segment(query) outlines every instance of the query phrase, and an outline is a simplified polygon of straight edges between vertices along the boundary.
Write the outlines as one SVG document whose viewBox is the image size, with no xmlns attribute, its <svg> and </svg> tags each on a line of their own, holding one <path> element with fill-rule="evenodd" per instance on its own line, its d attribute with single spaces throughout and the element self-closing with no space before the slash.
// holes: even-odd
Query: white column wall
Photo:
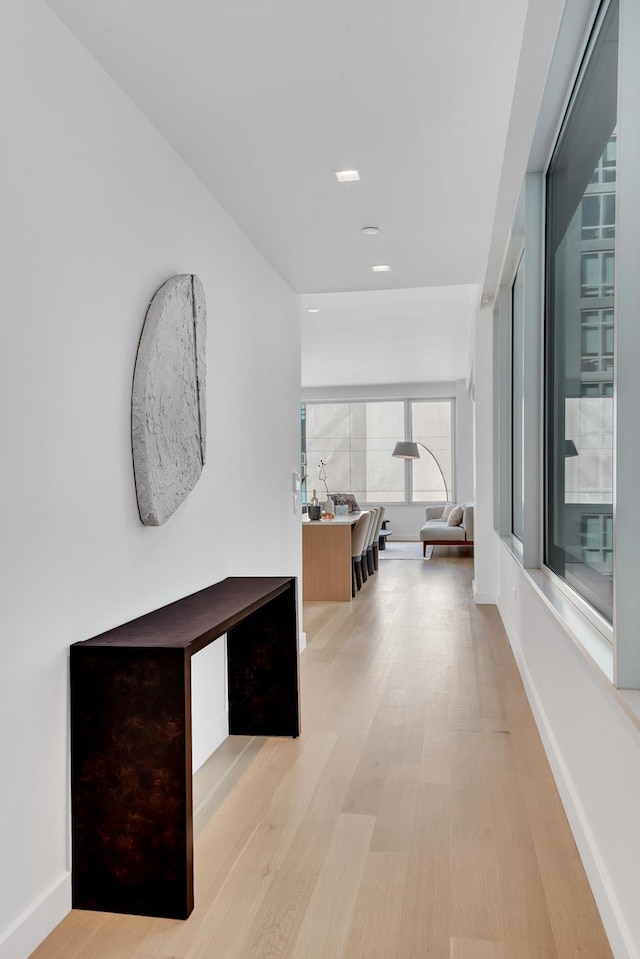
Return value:
<svg viewBox="0 0 640 959">
<path fill-rule="evenodd" d="M 576 642 L 534 582 L 492 526 L 494 459 L 485 449 L 489 427 L 486 397 L 493 390 L 491 380 L 493 373 L 487 360 L 488 344 L 492 337 L 488 310 L 478 316 L 475 359 L 476 499 L 475 592 L 482 588 L 481 599 L 489 602 L 492 589 L 497 602 L 580 854 L 616 959 L 640 959 L 640 915 L 637 909 L 637 891 L 640 886 L 640 862 L 635 852 L 640 846 L 640 720 L 634 718 L 628 701 L 615 690 Z"/>
<path fill-rule="evenodd" d="M 475 405 L 476 531 L 474 592 L 487 602 L 494 593 L 581 857 L 616 959 L 640 959 L 640 914 L 637 908 L 637 891 L 640 886 L 640 861 L 636 853 L 640 845 L 640 721 L 637 701 L 634 715 L 631 698 L 615 690 L 599 667 L 593 664 L 534 581 L 539 571 L 528 573 L 493 527 L 494 458 L 487 445 L 493 415 L 486 398 L 494 392 L 492 379 L 499 373 L 490 366 L 492 327 L 488 310 L 480 312 L 476 329 L 475 370 Z"/>
<path fill-rule="evenodd" d="M 0 792 L 0 959 L 24 959 L 69 908 L 69 820 L 68 647 L 77 642 L 231 575 L 300 575 L 300 516 L 294 512 L 292 473 L 299 468 L 300 339 L 295 296 L 170 146 L 41 0 L 4 0 L 0 38 L 0 87 L 2 99 L 0 279 L 0 436 L 0 601 L 1 605 L 0 742 L 2 785 Z M 196 272 L 204 284 L 208 306 L 208 458 L 200 483 L 163 528 L 144 528 L 138 519 L 131 461 L 130 406 L 132 374 L 140 332 L 150 297 L 169 276 L 183 272 Z M 226 733 L 225 644 L 221 641 L 194 660 L 196 762 L 201 761 Z"/>
<path fill-rule="evenodd" d="M 456 467 L 456 498 L 459 503 L 473 500 L 474 493 L 473 438 L 473 419 L 474 413 L 471 395 L 465 380 L 456 380 L 456 416 L 455 431 Z"/>
<path fill-rule="evenodd" d="M 640 884 L 640 815 L 640 729 L 632 721 L 617 693 L 578 647 L 545 602 L 509 549 L 502 543 L 498 547 L 499 579 L 498 605 L 585 869 L 616 959 L 638 959 L 640 955 L 640 913 L 637 907 Z"/>
<path fill-rule="evenodd" d="M 616 337 L 614 487 L 614 523 L 616 596 L 614 617 L 617 635 L 615 670 L 617 685 L 634 689 L 640 688 L 640 643 L 638 639 L 638 622 L 640 615 L 640 596 L 637 564 L 640 517 L 636 508 L 640 453 L 638 443 L 628 439 L 637 435 L 638 357 L 640 349 L 640 326 L 637 319 L 640 306 L 637 271 L 640 260 L 640 189 L 637 173 L 640 160 L 640 124 L 638 120 L 637 105 L 640 88 L 640 59 L 637 54 L 640 41 L 640 6 L 633 0 L 623 0 L 620 7 L 619 76 L 625 80 L 620 84 L 618 106 L 620 137 L 618 148 L 619 179 L 617 188 L 615 333 Z"/>
<path fill-rule="evenodd" d="M 497 568 L 496 537 L 494 533 L 493 463 L 494 457 L 493 370 L 493 305 L 479 310 L 476 316 L 474 340 L 474 416 L 473 420 L 474 464 L 474 566 L 473 595 L 476 603 L 495 603 L 498 583 Z"/>
</svg>

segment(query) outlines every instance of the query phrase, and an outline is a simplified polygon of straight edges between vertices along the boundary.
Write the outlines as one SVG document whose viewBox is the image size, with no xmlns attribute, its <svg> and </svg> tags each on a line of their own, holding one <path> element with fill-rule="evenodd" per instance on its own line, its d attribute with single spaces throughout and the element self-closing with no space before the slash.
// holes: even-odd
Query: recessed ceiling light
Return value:
<svg viewBox="0 0 640 959">
<path fill-rule="evenodd" d="M 354 182 L 360 180 L 360 174 L 358 170 L 344 170 L 340 171 L 335 171 L 335 176 L 339 182 Z"/>
<path fill-rule="evenodd" d="M 374 235 L 379 233 L 379 228 L 374 226 L 369 226 L 362 228 L 362 232 L 367 235 Z"/>
<path fill-rule="evenodd" d="M 317 308 L 307 308 L 307 312 L 310 313 L 319 313 L 321 309 Z"/>
<path fill-rule="evenodd" d="M 374 265 L 370 267 L 373 272 L 388 272 L 391 270 L 391 266 L 387 264 L 382 264 L 380 265 Z"/>
</svg>

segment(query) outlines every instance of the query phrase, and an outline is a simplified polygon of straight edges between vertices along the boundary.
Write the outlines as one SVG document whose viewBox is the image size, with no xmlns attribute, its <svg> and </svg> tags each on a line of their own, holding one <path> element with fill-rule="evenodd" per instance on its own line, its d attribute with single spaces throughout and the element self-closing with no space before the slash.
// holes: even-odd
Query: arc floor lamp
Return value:
<svg viewBox="0 0 640 959">
<path fill-rule="evenodd" d="M 411 441 L 398 441 L 395 445 L 392 455 L 394 457 L 412 460 L 421 458 L 418 447 L 425 449 L 432 457 L 438 469 L 444 485 L 447 503 L 449 500 L 449 495 L 447 483 L 442 469 L 434 453 L 427 447 L 424 444 Z"/>
</svg>

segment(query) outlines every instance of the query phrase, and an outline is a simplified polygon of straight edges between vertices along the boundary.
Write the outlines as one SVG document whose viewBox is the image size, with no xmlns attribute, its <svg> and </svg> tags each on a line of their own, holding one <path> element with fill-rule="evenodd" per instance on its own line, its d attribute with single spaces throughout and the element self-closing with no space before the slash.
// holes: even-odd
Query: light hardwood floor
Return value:
<svg viewBox="0 0 640 959">
<path fill-rule="evenodd" d="M 311 603 L 303 611 L 308 647 L 301 659 L 303 736 L 298 740 L 229 739 L 196 776 L 196 909 L 187 922 L 72 911 L 34 954 L 35 959 L 342 959 L 587 959 L 611 955 L 496 608 L 473 606 L 470 590 L 472 559 L 439 549 L 431 561 L 385 561 L 351 604 Z"/>
</svg>

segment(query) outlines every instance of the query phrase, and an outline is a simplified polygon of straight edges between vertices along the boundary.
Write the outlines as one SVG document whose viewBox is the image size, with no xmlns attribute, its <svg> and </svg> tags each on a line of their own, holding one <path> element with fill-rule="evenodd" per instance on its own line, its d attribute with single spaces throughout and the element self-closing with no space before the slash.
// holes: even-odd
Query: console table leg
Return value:
<svg viewBox="0 0 640 959">
<path fill-rule="evenodd" d="M 78 645 L 71 648 L 71 697 L 73 820 L 73 907 L 172 918 L 187 918 L 193 908 L 193 858 L 190 663 L 182 649 L 97 647 Z"/>
<path fill-rule="evenodd" d="M 229 632 L 227 649 L 228 665 L 229 734 L 297 737 L 300 733 L 298 702 L 298 661 L 295 580 L 291 587 L 242 621 Z"/>
</svg>

